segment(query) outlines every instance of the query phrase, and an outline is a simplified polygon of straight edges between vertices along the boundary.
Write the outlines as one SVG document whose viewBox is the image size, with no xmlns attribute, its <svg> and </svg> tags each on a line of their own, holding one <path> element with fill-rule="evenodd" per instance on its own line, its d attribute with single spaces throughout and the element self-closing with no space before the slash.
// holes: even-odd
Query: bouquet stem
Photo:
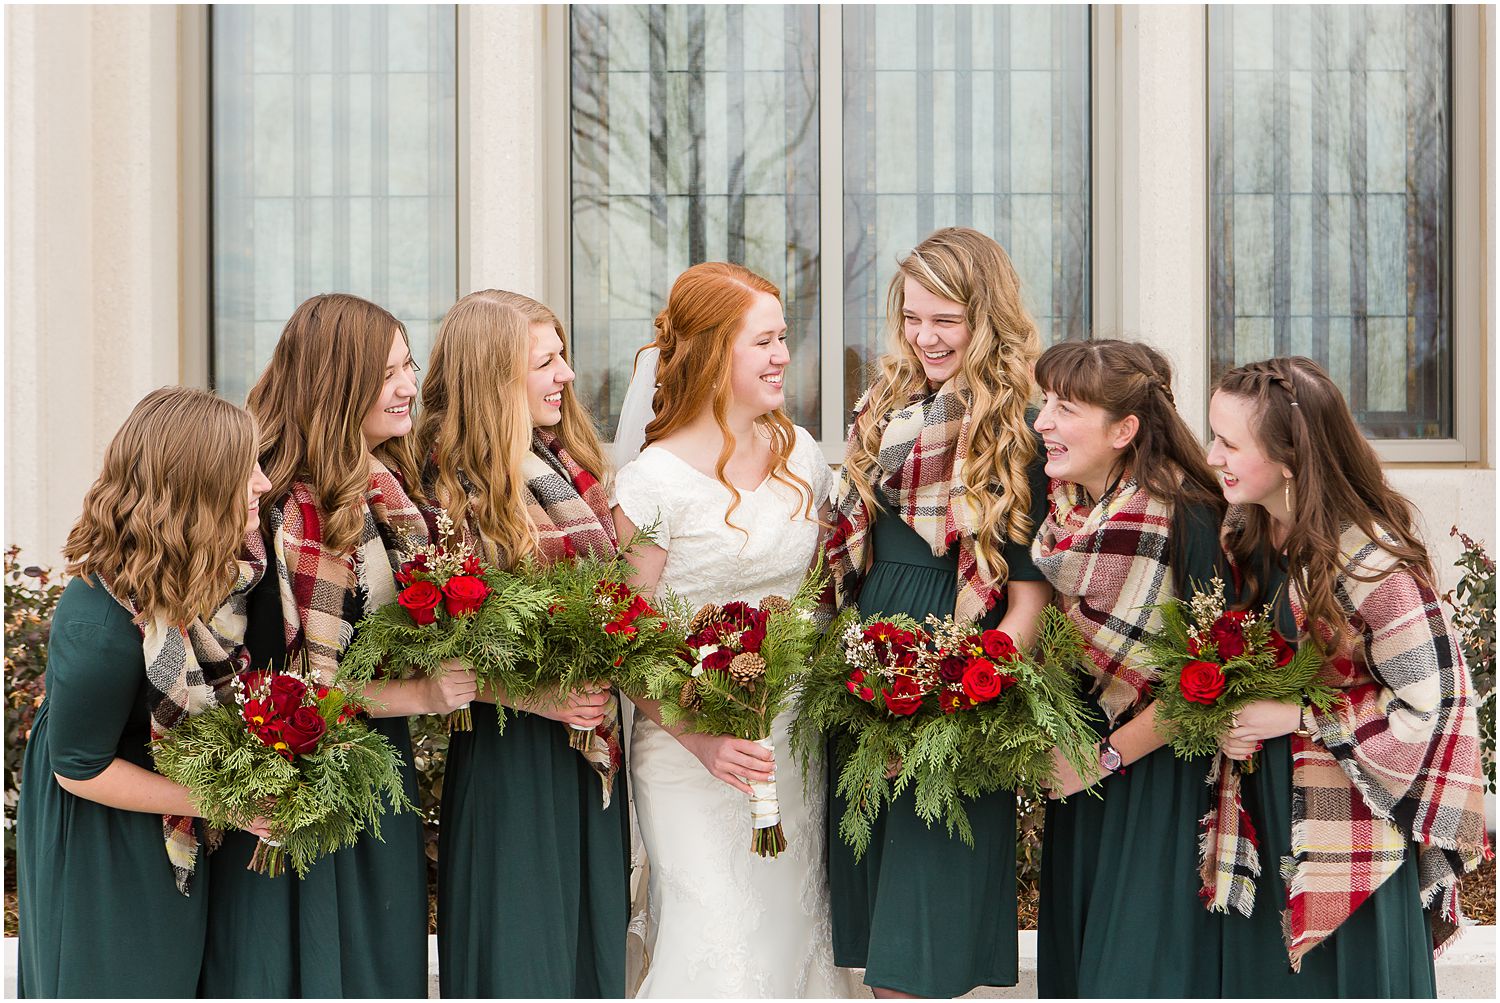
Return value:
<svg viewBox="0 0 1500 1003">
<path fill-rule="evenodd" d="M 594 728 L 581 728 L 575 725 L 570 725 L 569 744 L 572 749 L 579 751 L 586 751 L 591 747 Z"/>
<path fill-rule="evenodd" d="M 449 733 L 461 731 L 472 731 L 472 718 L 470 704 L 465 705 L 451 712 L 446 719 Z"/>
<path fill-rule="evenodd" d="M 246 869 L 274 878 L 279 876 L 285 872 L 285 855 L 281 843 L 261 837 L 258 841 Z"/>
<path fill-rule="evenodd" d="M 751 818 L 753 831 L 751 851 L 762 857 L 775 857 L 786 849 L 787 843 L 780 819 L 779 804 L 775 783 L 772 779 L 763 783 L 755 782 L 750 784 L 752 791 L 750 800 Z M 771 737 L 758 739 L 757 744 L 768 750 L 773 749 Z"/>
</svg>

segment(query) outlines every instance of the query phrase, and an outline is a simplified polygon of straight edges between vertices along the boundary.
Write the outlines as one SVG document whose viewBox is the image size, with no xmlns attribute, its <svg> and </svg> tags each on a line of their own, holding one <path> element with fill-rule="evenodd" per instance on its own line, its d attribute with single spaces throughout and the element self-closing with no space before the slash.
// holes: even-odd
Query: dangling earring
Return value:
<svg viewBox="0 0 1500 1003">
<path fill-rule="evenodd" d="M 1291 490 L 1292 478 L 1289 477 L 1284 479 L 1284 504 L 1289 515 L 1292 511 Z"/>
</svg>

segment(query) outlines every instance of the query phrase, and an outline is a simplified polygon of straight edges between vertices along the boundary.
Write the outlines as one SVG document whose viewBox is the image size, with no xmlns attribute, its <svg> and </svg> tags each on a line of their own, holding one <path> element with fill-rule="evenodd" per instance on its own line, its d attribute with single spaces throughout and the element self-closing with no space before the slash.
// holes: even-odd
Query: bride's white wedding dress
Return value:
<svg viewBox="0 0 1500 1003">
<path fill-rule="evenodd" d="M 833 964 L 824 851 L 824 796 L 822 775 L 814 771 L 805 787 L 788 743 L 789 714 L 783 713 L 773 727 L 777 790 L 788 849 L 776 858 L 760 858 L 752 853 L 748 796 L 711 776 L 695 756 L 643 714 L 636 714 L 629 759 L 636 815 L 649 862 L 650 931 L 647 943 L 649 963 L 638 997 L 828 997 L 853 995 L 855 982 Z M 753 491 L 741 491 L 741 503 L 724 523 L 732 497 L 728 489 L 664 448 L 651 446 L 618 472 L 615 491 L 619 507 L 640 528 L 659 521 L 657 540 L 668 552 L 659 587 L 672 589 L 694 609 L 707 602 L 757 601 L 772 593 L 790 597 L 802 581 L 817 547 L 818 524 L 804 517 L 794 488 L 769 479 Z M 799 427 L 789 468 L 813 487 L 816 509 L 832 490 L 833 476 L 811 435 Z"/>
</svg>

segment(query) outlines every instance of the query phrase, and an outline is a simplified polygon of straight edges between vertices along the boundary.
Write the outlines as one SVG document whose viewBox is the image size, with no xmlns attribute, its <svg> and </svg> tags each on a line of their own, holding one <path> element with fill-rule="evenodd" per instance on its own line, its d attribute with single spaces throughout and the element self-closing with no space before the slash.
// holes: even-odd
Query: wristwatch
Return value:
<svg viewBox="0 0 1500 1003">
<path fill-rule="evenodd" d="M 1123 760 L 1121 755 L 1112 745 L 1107 737 L 1102 737 L 1099 742 L 1098 761 L 1100 768 L 1107 774 L 1123 773 Z"/>
<path fill-rule="evenodd" d="M 1293 733 L 1304 738 L 1313 738 L 1317 733 L 1317 725 L 1316 720 L 1311 711 L 1311 707 L 1304 705 L 1300 709 L 1299 726 Z"/>
</svg>

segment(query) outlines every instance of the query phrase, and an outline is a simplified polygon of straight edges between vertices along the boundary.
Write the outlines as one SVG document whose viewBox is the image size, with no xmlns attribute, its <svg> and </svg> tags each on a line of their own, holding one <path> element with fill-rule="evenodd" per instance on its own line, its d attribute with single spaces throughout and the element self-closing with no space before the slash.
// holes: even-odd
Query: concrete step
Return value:
<svg viewBox="0 0 1500 1003">
<path fill-rule="evenodd" d="M 1496 999 L 1496 926 L 1471 927 L 1437 962 L 1438 997 L 1444 999 Z M 1034 931 L 1022 931 L 1019 936 L 1020 982 L 1016 987 L 977 989 L 962 999 L 1036 999 L 1036 936 Z M 4 979 L 5 999 L 16 997 L 17 938 L 7 937 L 4 942 Z M 436 937 L 429 937 L 429 998 L 438 998 L 437 959 Z"/>
</svg>

